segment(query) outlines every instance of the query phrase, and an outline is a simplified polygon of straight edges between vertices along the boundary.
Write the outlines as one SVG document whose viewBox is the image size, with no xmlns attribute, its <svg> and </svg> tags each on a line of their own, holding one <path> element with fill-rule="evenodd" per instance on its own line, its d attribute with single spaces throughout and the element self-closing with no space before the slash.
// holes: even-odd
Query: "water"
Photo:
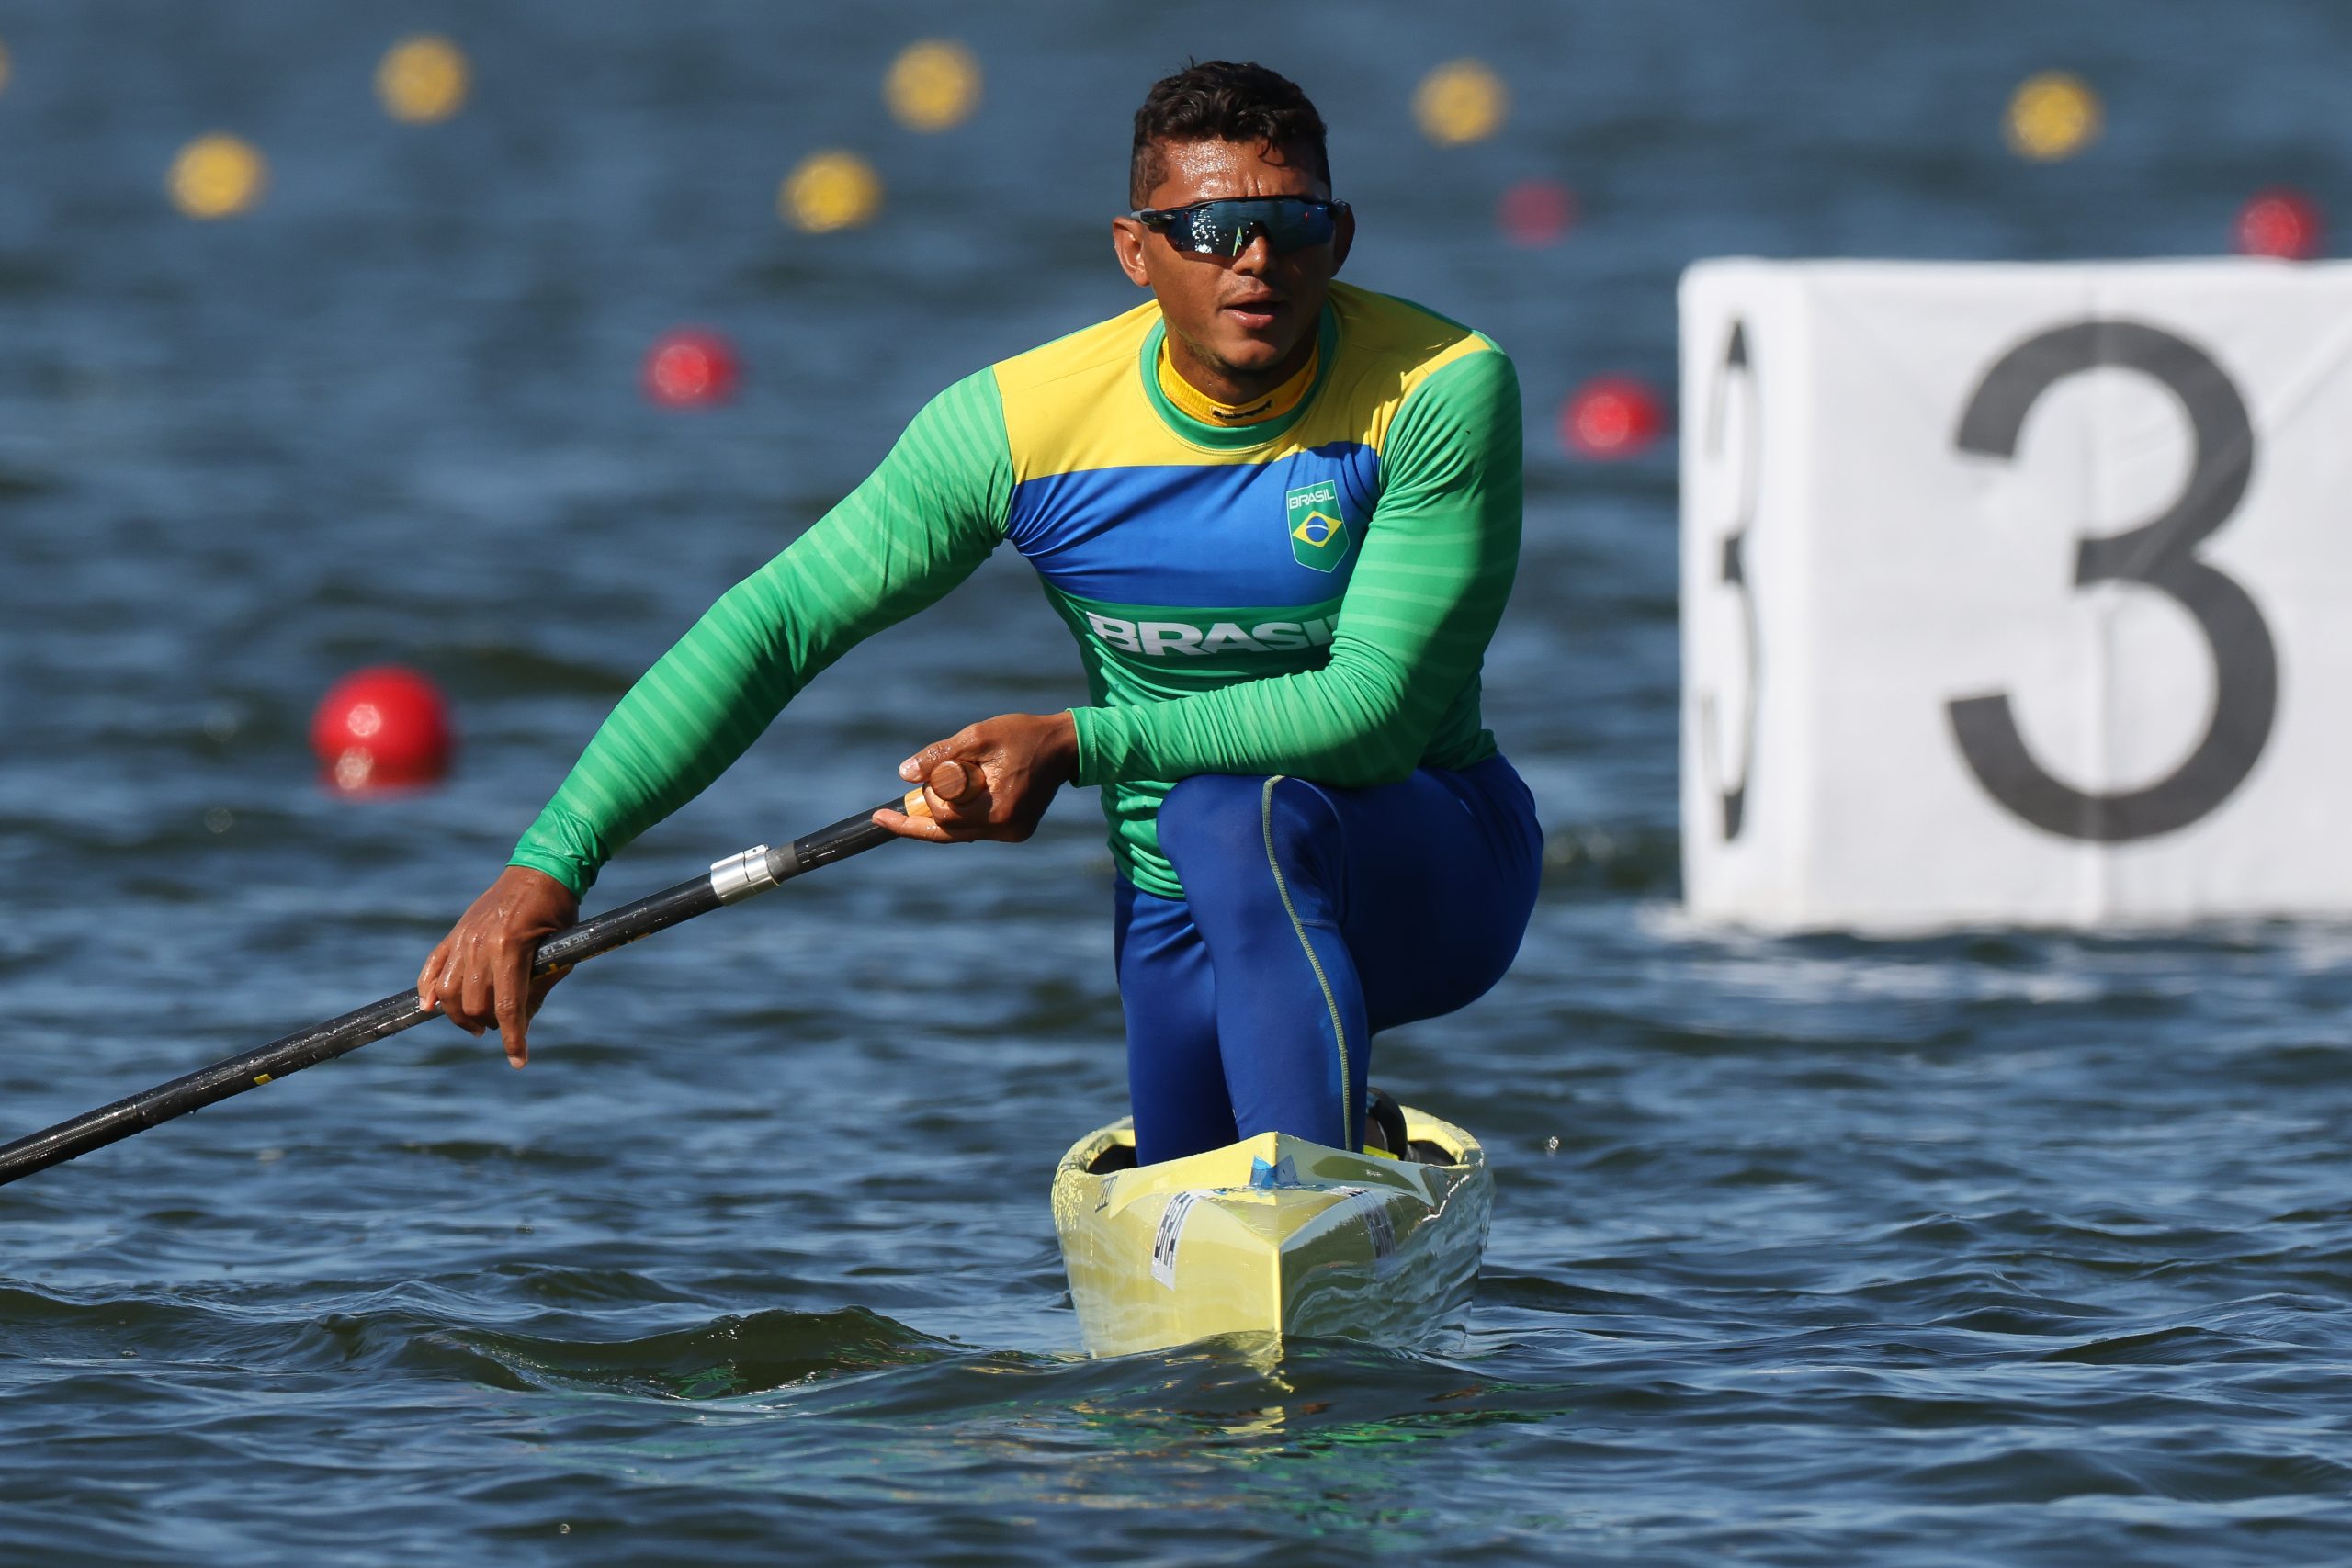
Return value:
<svg viewBox="0 0 2352 1568">
<path fill-rule="evenodd" d="M 1552 411 L 1592 372 L 1671 373 L 1674 274 L 1711 253 L 2047 257 L 2213 252 L 2245 192 L 2284 179 L 2352 209 L 2338 117 L 2352 19 L 2324 5 L 1980 6 L 1949 16 L 1855 4 L 1276 7 L 620 6 L 375 8 L 95 1 L 7 18 L 15 75 L 0 103 L 0 886 L 6 1130 L 34 1128 L 403 986 L 625 685 L 703 605 L 854 482 L 920 400 L 957 374 L 1125 306 L 1102 240 L 1142 85 L 1187 53 L 1255 53 L 1302 76 L 1335 123 L 1334 162 L 1366 225 L 1351 274 L 1482 324 L 1517 353 L 1530 397 L 1530 527 L 1522 584 L 1490 664 L 1491 720 L 1535 787 L 1552 838 L 1545 895 L 1515 975 L 1474 1011 L 1383 1040 L 1380 1080 L 1482 1133 L 1498 1170 L 1498 1224 L 1467 1337 L 1430 1356 L 1311 1345 L 1270 1369 L 1227 1347 L 1096 1364 L 1078 1358 L 1044 1197 L 1054 1154 L 1122 1103 L 1106 862 L 1089 799 L 1068 801 L 1029 846 L 881 852 L 583 970 L 556 996 L 522 1075 L 453 1031 L 414 1033 L 0 1192 L 0 1559 L 107 1562 L 997 1561 L 2229 1563 L 2352 1556 L 2348 931 L 2267 926 L 2138 941 L 1994 934 L 1907 942 L 1723 939 L 1676 916 L 1672 454 L 1591 468 L 1559 455 Z M 899 756 L 978 716 L 1071 701 L 1076 661 L 1013 559 L 821 680 L 731 777 L 607 873 L 612 901 L 886 794 Z M 333 676 L 388 658 L 433 671 L 460 704 L 465 765 L 441 790 L 354 806 L 314 787 L 302 730 Z M 941 30 L 968 38 L 991 72 L 981 116 L 939 139 L 894 129 L 873 87 L 901 42 Z M 2027 168 L 2000 150 L 1996 116 L 2017 79 L 2052 64 L 2085 72 L 2108 97 L 2109 136 L 2077 163 Z M 252 136 L 274 159 L 269 201 L 240 223 L 187 225 L 158 197 L 171 150 L 215 125 Z M 468 114 L 428 131 L 390 125 L 367 92 L 381 48 L 427 25 L 457 31 L 479 76 Z M 875 158 L 892 205 L 872 230 L 816 240 L 775 223 L 775 183 L 801 152 L 838 143 Z M 1502 140 L 1442 153 L 1415 137 L 1401 107 L 1428 65 L 1466 52 L 1497 62 L 1518 95 Z M 732 409 L 657 416 L 634 389 L 649 338 L 689 320 L 733 333 L 750 374 Z M 1521 253 L 1490 237 L 1495 194 L 1535 174 L 1577 185 L 1588 221 L 1558 248 Z"/>
</svg>

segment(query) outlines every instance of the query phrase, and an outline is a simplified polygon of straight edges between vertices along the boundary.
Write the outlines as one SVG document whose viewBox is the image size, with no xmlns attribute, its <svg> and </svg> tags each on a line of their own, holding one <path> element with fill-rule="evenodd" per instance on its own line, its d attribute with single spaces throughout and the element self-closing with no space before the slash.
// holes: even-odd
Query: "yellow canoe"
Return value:
<svg viewBox="0 0 2352 1568">
<path fill-rule="evenodd" d="M 1483 1252 L 1492 1202 L 1492 1179 L 1480 1145 L 1459 1127 L 1406 1107 L 1407 1132 L 1417 1159 L 1393 1160 L 1347 1152 L 1282 1134 L 1268 1134 L 1187 1158 L 1136 1168 L 1131 1125 L 1125 1120 L 1079 1139 L 1057 1168 L 1051 1198 L 1072 1296 L 1087 1347 L 1096 1356 L 1124 1355 L 1230 1334 L 1355 1338 L 1404 1347 L 1420 1343 L 1461 1322 Z"/>
</svg>

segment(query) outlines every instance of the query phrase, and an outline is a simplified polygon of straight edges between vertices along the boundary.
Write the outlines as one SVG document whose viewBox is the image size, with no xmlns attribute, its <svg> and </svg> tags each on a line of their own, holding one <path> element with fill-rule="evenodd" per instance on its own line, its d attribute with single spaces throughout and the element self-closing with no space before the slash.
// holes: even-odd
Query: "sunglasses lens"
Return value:
<svg viewBox="0 0 2352 1568">
<path fill-rule="evenodd" d="M 1223 227 L 1211 206 L 1200 206 L 1175 212 L 1169 232 L 1170 241 L 1180 248 L 1198 254 L 1220 254 L 1219 231 Z"/>
<path fill-rule="evenodd" d="M 1202 203 L 1176 213 L 1169 238 L 1181 248 L 1199 254 L 1238 256 L 1260 233 L 1264 233 L 1272 249 L 1281 254 L 1329 242 L 1334 231 L 1333 209 L 1329 204 L 1293 198 L 1218 200 Z"/>
</svg>

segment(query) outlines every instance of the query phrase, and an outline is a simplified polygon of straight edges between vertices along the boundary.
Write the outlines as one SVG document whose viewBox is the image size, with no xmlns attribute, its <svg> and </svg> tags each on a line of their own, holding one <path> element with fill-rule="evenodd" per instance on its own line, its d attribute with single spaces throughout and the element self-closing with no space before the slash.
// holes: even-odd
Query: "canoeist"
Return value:
<svg viewBox="0 0 2352 1568">
<path fill-rule="evenodd" d="M 1346 1149 L 1363 1146 L 1371 1037 L 1381 1029 L 1459 1010 L 1496 983 L 1515 955 L 1535 897 L 1542 843 L 1528 792 L 1480 721 L 1479 671 L 1515 573 L 1521 514 L 1521 412 L 1513 366 L 1488 338 L 1416 305 L 1333 281 L 1355 237 L 1355 215 L 1333 196 L 1322 118 L 1295 84 L 1259 65 L 1211 61 L 1158 82 L 1135 118 L 1128 211 L 1111 220 L 1115 257 L 1149 303 L 958 380 L 921 411 L 875 473 L 766 566 L 729 592 L 620 702 L 493 883 L 435 949 L 418 975 L 421 998 L 476 1034 L 495 1026 L 517 1067 L 543 989 L 527 979 L 534 944 L 577 918 L 578 898 L 608 859 L 730 766 L 800 688 L 856 642 L 935 602 L 1006 541 L 1029 559 L 1081 648 L 1091 703 L 1057 714 L 989 716 L 916 752 L 899 770 L 913 784 L 956 761 L 978 785 L 918 818 L 884 811 L 875 820 L 905 836 L 940 842 L 1026 839 L 1064 784 L 1100 787 L 1117 872 L 1113 926 L 1139 1161 L 1154 1164 L 1277 1131 Z"/>
</svg>

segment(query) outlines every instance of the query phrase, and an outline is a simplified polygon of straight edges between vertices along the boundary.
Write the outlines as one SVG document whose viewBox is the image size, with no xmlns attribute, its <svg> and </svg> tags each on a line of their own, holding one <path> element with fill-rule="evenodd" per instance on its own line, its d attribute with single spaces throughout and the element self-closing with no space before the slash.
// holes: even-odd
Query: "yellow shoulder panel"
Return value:
<svg viewBox="0 0 2352 1568">
<path fill-rule="evenodd" d="M 1155 300 L 995 366 L 1016 482 L 1041 476 L 1116 467 L 1198 462 L 1201 454 L 1167 429 L 1148 403 L 1138 373 L 1142 344 L 1161 318 Z"/>
<path fill-rule="evenodd" d="M 1214 449 L 1187 440 L 1159 417 L 1144 391 L 1140 354 L 1160 314 L 1155 301 L 995 365 L 1016 482 L 1042 476 L 1121 467 L 1266 463 L 1334 442 L 1356 442 L 1380 449 L 1396 411 L 1409 393 L 1436 370 L 1471 354 L 1492 351 L 1492 344 L 1476 333 L 1406 301 L 1335 282 L 1329 294 L 1338 326 L 1338 349 L 1323 385 L 1296 422 L 1263 446 Z"/>
<path fill-rule="evenodd" d="M 1397 298 L 1334 281 L 1329 297 L 1338 314 L 1341 350 L 1331 378 L 1296 434 L 1306 447 L 1336 439 L 1353 439 L 1381 450 L 1394 416 L 1409 393 L 1438 370 L 1471 355 L 1495 351 L 1493 344 L 1474 331 Z"/>
</svg>

